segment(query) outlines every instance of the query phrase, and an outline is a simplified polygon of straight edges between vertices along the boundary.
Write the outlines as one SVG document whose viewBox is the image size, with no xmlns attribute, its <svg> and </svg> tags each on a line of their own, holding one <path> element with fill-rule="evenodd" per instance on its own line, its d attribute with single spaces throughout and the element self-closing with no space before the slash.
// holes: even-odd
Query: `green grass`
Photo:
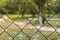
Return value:
<svg viewBox="0 0 60 40">
<path fill-rule="evenodd" d="M 51 15 L 46 15 L 53 18 L 60 18 L 60 14 L 49 14 Z"/>
<path fill-rule="evenodd" d="M 22 15 L 20 14 L 7 14 L 11 20 L 20 21 L 22 22 L 23 20 L 24 22 L 28 20 L 28 18 L 31 18 L 33 16 L 30 14 L 25 14 L 23 18 L 22 19 Z"/>
<path fill-rule="evenodd" d="M 1 35 L 0 35 L 0 40 L 12 40 L 13 38 L 12 37 L 15 37 L 14 39 L 16 40 L 29 40 L 29 37 L 31 40 L 46 40 L 46 38 L 48 38 L 48 40 L 60 40 L 60 37 L 59 34 L 55 32 L 54 33 L 50 31 L 41 31 L 42 30 L 38 31 L 36 28 L 34 29 L 25 28 L 22 31 L 21 30 L 22 29 L 21 26 L 19 26 L 21 29 L 18 28 L 15 24 L 11 24 L 11 22 L 8 22 L 8 21 L 5 23 L 0 24 L 0 26 L 2 26 L 0 27 L 0 33 Z M 6 27 L 9 27 L 6 29 L 6 32 L 4 32 L 3 34 L 1 34 L 3 32 L 3 29 L 1 27 L 3 27 L 5 29 Z M 18 32 L 21 32 L 17 36 L 16 35 Z M 11 35 L 10 37 L 9 34 Z M 6 32 L 8 32 L 6 33 Z M 9 33 L 7 34 L 7 33 Z M 52 34 L 51 33 L 52 33 Z M 50 35 L 51 34 L 51 35 Z M 33 35 L 33 36 L 32 35 Z M 12 37 L 11 37 L 12 36 Z"/>
<path fill-rule="evenodd" d="M 15 37 L 15 35 L 19 32 L 20 29 L 18 29 L 14 27 L 13 29 L 11 25 L 11 28 L 8 29 L 7 31 L 10 35 L 13 36 L 11 37 L 5 32 L 2 35 L 0 35 L 0 40 L 12 40 L 13 38 L 12 37 L 15 37 L 15 38 L 14 38 L 15 40 L 29 40 L 30 37 L 31 40 L 46 40 L 46 38 L 48 38 L 49 40 L 60 40 L 60 36 L 57 33 L 53 33 L 52 35 L 50 35 L 52 32 L 49 32 L 49 31 L 41 31 L 39 32 L 36 29 L 24 29 Z M 22 31 L 24 31 L 22 32 Z M 41 33 L 43 33 L 41 34 Z M 44 34 L 42 35 L 42 34 Z M 43 35 L 45 35 L 43 36 Z M 45 38 L 45 37 L 47 37 Z M 1 32 L 1 31 L 0 32 Z M 37 31 L 37 32 L 36 31 Z M 35 34 L 34 34 L 35 33 Z M 33 34 L 34 34 L 34 35 Z M 33 36 L 32 36 L 33 35 Z M 50 36 L 49 35 L 50 35 Z"/>
<path fill-rule="evenodd" d="M 51 21 L 48 21 L 50 25 L 51 24 L 52 26 L 56 26 L 59 27 L 60 25 L 60 20 L 58 21 L 53 21 L 55 20 Z"/>
<path fill-rule="evenodd" d="M 0 27 L 0 33 L 1 35 L 0 35 L 0 40 L 12 40 L 13 38 L 12 37 L 15 37 L 14 39 L 16 40 L 29 40 L 29 37 L 31 40 L 46 40 L 46 38 L 48 38 L 48 40 L 60 40 L 60 37 L 59 34 L 55 32 L 53 33 L 51 31 L 41 31 L 39 32 L 39 31 L 37 31 L 37 29 L 28 29 L 28 28 L 25 28 L 21 31 L 22 28 L 20 29 L 17 27 L 17 25 L 14 24 L 11 24 L 11 22 L 7 20 L 5 23 L 0 24 L 0 26 L 2 26 Z M 13 20 L 16 18 L 16 20 L 15 21 L 18 21 L 18 22 L 27 22 L 28 20 L 26 20 L 31 17 L 31 15 L 28 15 L 29 16 L 25 15 L 27 19 L 24 18 L 22 19 L 21 16 L 17 17 L 19 15 L 15 14 L 15 15 L 11 15 L 9 14 L 9 17 Z M 50 25 L 53 25 L 54 27 L 56 26 L 59 27 L 60 26 L 60 21 L 48 21 L 48 22 Z M 37 23 L 37 20 L 33 20 L 31 21 L 35 25 Z M 6 27 L 9 27 L 6 29 L 6 32 L 2 33 L 3 32 L 3 29 L 1 27 L 3 27 L 5 29 Z M 20 31 L 20 33 L 16 36 L 17 33 Z M 9 34 L 11 35 L 10 37 Z M 19 27 L 21 27 L 20 25 Z M 6 32 L 8 32 L 6 33 Z M 7 33 L 9 33 L 7 34 Z M 13 36 L 11 37 L 11 36 Z M 17 18 L 16 17 L 17 17 Z M 1 33 L 2 33 L 2 34 Z M 51 33 L 52 33 L 52 34 Z M 51 35 L 50 35 L 51 34 Z"/>
<path fill-rule="evenodd" d="M 47 27 L 52 27 L 50 26 L 57 28 L 55 27 L 60 28 L 60 20 L 56 21 L 58 20 L 49 20 L 49 21 L 43 24 L 43 25 Z"/>
<path fill-rule="evenodd" d="M 25 14 L 24 17 L 22 18 L 22 15 L 21 14 L 19 15 L 18 14 L 7 14 L 12 21 L 17 21 L 17 22 L 30 22 L 27 20 L 33 16 L 31 14 Z M 55 27 L 59 27 L 60 26 L 60 21 L 54 21 L 54 20 L 53 21 L 48 21 L 49 24 Z M 38 25 L 38 20 L 35 20 L 34 19 L 31 21 L 33 25 L 34 24 L 34 25 Z M 59 18 L 58 15 L 55 15 L 55 18 Z M 0 17 L 4 15 L 0 15 Z M 52 14 L 51 16 L 53 16 Z M 60 14 L 59 14 L 60 15 Z M 47 24 L 47 23 L 46 23 Z M 48 25 L 47 26 L 48 26 Z"/>
</svg>

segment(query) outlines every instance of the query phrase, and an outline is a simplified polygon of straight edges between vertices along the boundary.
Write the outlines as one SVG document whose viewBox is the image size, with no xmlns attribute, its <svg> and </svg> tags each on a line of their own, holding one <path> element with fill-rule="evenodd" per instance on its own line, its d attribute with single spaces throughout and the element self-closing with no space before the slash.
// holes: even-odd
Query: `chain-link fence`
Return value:
<svg viewBox="0 0 60 40">
<path fill-rule="evenodd" d="M 48 7 L 45 10 L 47 10 L 47 11 L 44 11 L 44 13 L 47 13 L 47 14 L 43 14 L 46 15 L 44 17 L 47 16 L 44 20 L 42 25 L 40 25 L 39 20 L 42 20 L 38 18 L 41 16 L 43 18 L 41 15 L 38 15 L 38 14 L 33 14 L 33 17 L 32 14 L 24 14 L 23 16 L 22 14 L 18 13 L 17 14 L 8 14 L 8 12 L 6 12 L 6 14 L 0 15 L 0 40 L 60 40 L 60 15 L 58 11 L 59 11 L 58 9 L 60 8 L 56 9 L 56 8 L 54 8 L 55 5 L 52 2 L 55 2 L 53 1 L 51 2 L 52 4 L 51 4 L 51 7 L 49 3 L 51 1 L 47 2 L 47 4 L 46 5 L 49 5 L 45 7 Z M 3 7 L 4 10 L 6 11 Z M 55 11 L 54 9 L 56 9 Z M 24 13 L 25 10 L 23 12 Z M 56 10 L 58 10 L 57 12 Z M 53 8 L 52 7 L 53 6 Z M 54 8 L 54 9 L 53 9 Z M 48 12 L 47 12 L 48 11 Z"/>
</svg>

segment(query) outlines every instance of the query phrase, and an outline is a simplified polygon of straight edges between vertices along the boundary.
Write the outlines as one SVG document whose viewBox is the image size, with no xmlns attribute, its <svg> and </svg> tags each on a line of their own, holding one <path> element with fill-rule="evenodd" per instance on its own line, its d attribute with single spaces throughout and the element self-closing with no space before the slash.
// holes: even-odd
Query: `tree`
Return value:
<svg viewBox="0 0 60 40">
<path fill-rule="evenodd" d="M 39 19 L 39 23 L 41 26 L 44 22 L 46 18 L 45 19 L 44 13 L 44 9 L 46 1 L 49 1 L 47 0 L 34 0 L 35 3 L 38 7 L 38 11 L 39 17 L 38 21 Z"/>
<path fill-rule="evenodd" d="M 34 4 L 32 0 L 9 0 L 6 5 L 5 7 L 9 12 L 11 14 L 15 14 L 15 12 L 20 12 L 18 13 L 22 14 L 22 19 L 25 13 L 27 14 L 31 13 L 29 14 L 32 14 L 32 16 L 36 15 L 34 14 L 37 13 L 37 9 L 35 4 Z"/>
<path fill-rule="evenodd" d="M 5 7 L 7 2 L 9 1 L 7 0 L 0 0 L 0 13 L 2 14 L 6 14 L 7 10 L 3 7 Z"/>
<path fill-rule="evenodd" d="M 52 12 L 52 11 L 56 14 L 60 13 L 60 0 L 52 0 L 50 4 L 49 6 L 48 4 L 47 10 L 50 12 L 48 13 Z M 51 14 L 52 14 L 53 13 L 51 13 Z"/>
<path fill-rule="evenodd" d="M 60 0 L 56 0 L 54 4 L 55 6 L 50 7 L 52 8 L 52 9 L 55 13 L 56 14 L 60 13 Z"/>
<path fill-rule="evenodd" d="M 6 2 L 7 3 L 4 8 L 7 10 L 8 10 L 9 13 L 12 14 L 18 11 L 18 12 L 22 14 L 22 18 L 24 15 L 24 13 L 28 13 L 28 12 L 33 15 L 31 16 L 34 16 L 36 12 L 37 14 L 38 12 L 39 18 L 39 24 L 43 24 L 46 18 L 45 19 L 44 13 L 44 9 L 46 1 L 49 1 L 47 0 L 8 0 L 10 1 Z M 27 11 L 28 10 L 30 11 Z"/>
</svg>

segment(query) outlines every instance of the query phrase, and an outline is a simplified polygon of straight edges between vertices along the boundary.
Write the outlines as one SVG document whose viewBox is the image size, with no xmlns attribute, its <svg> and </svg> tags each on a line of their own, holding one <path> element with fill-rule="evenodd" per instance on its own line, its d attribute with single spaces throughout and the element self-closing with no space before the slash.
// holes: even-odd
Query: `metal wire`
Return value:
<svg viewBox="0 0 60 40">
<path fill-rule="evenodd" d="M 34 16 L 31 15 L 31 17 L 28 18 L 26 16 L 19 13 L 17 17 L 16 15 L 14 16 L 16 18 L 12 19 L 12 16 L 8 15 L 8 12 L 6 12 L 7 13 L 1 16 L 1 17 L 5 22 L 3 23 L 0 22 L 1 24 L 0 24 L 0 27 L 1 29 L 0 29 L 1 31 L 0 31 L 0 40 L 7 40 L 8 39 L 8 40 L 60 40 L 60 31 L 59 31 L 60 30 L 60 25 L 57 25 L 60 24 L 60 23 L 58 23 L 59 21 L 57 22 L 57 24 L 56 24 L 56 21 L 53 20 L 52 21 L 49 20 L 52 18 L 56 15 L 57 16 L 60 17 L 60 15 L 59 14 L 55 14 L 49 18 L 48 20 L 45 20 L 46 23 L 43 24 L 43 25 L 41 25 L 38 23 L 39 22 L 39 18 L 41 16 L 42 17 L 42 15 L 36 15 L 36 16 L 39 16 L 37 17 L 36 18 L 34 17 L 35 16 L 35 13 Z M 50 9 L 48 4 L 48 7 L 50 12 L 52 9 Z M 5 15 L 5 17 L 8 17 L 5 19 L 3 17 Z M 26 8 L 24 10 L 22 13 L 24 13 L 25 10 Z M 20 20 L 18 22 L 16 20 Z M 7 36 L 5 35 L 6 32 Z M 18 17 L 21 17 L 18 19 Z M 9 39 L 9 36 L 11 39 Z M 50 15 L 48 15 L 49 17 Z M 22 18 L 22 16 L 24 17 Z M 55 22 L 53 23 L 53 21 Z M 35 24 L 35 22 L 37 23 Z M 52 22 L 51 24 L 50 22 Z M 56 35 L 56 37 L 54 35 Z M 8 20 L 6 21 L 6 20 Z M 2 35 L 4 35 L 2 36 Z M 16 17 L 15 16 L 16 16 Z M 26 21 L 25 21 L 26 20 Z M 49 21 L 50 21 L 50 22 Z M 5 28 L 4 28 L 5 27 Z M 57 31 L 58 30 L 58 31 Z M 57 35 L 58 35 L 58 36 Z"/>
</svg>

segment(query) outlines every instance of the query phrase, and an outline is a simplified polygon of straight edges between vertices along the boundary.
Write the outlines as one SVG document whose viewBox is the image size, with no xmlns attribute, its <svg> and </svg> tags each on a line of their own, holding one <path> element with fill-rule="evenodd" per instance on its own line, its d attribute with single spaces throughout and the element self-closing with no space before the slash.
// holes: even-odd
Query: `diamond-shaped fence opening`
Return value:
<svg viewBox="0 0 60 40">
<path fill-rule="evenodd" d="M 6 30 L 6 32 L 8 32 L 13 38 L 21 29 L 14 24 L 10 25 Z"/>
<path fill-rule="evenodd" d="M 11 38 L 5 31 L 1 36 L 0 34 L 0 40 L 12 40 L 12 36 Z"/>
<path fill-rule="evenodd" d="M 51 35 L 50 36 L 49 38 L 48 36 L 48 40 L 60 40 L 60 35 L 55 32 Z"/>
<path fill-rule="evenodd" d="M 9 2 L 7 1 L 8 2 L 4 4 L 4 5 L 7 4 L 5 8 L 5 6 L 3 7 L 0 8 L 0 40 L 60 40 L 60 8 L 59 4 L 60 4 L 59 0 L 58 1 L 56 0 L 50 0 L 46 1 L 46 4 L 44 1 L 46 0 L 40 0 L 40 2 L 37 0 L 29 1 L 31 0 L 24 0 L 26 1 L 23 0 L 23 2 L 19 0 L 20 1 L 16 0 L 18 1 L 14 0 L 16 1 L 12 0 L 9 0 Z M 45 6 L 43 6 L 44 4 L 45 3 Z M 3 4 L 1 5 L 3 6 Z M 36 2 L 33 2 L 34 1 Z"/>
<path fill-rule="evenodd" d="M 21 32 L 22 33 L 20 33 L 13 39 L 18 40 L 28 40 L 28 38 L 25 34 Z"/>
<path fill-rule="evenodd" d="M 23 31 L 23 32 L 29 36 L 31 36 L 36 33 L 37 30 L 34 28 L 35 29 L 31 28 L 32 29 L 28 28 L 24 28 Z M 29 31 L 30 31 L 30 32 L 29 33 Z"/>
<path fill-rule="evenodd" d="M 13 22 L 12 21 L 7 15 L 3 15 L 2 19 L 1 17 L 1 22 L 0 26 L 4 28 L 4 29 L 9 25 Z"/>
<path fill-rule="evenodd" d="M 38 33 L 34 33 L 36 34 L 32 36 L 31 39 L 32 40 L 46 40 L 46 39 L 41 33 L 37 32 Z"/>
<path fill-rule="evenodd" d="M 45 31 L 40 29 L 41 31 L 40 32 L 47 38 L 54 33 L 54 31 L 50 31 L 46 30 Z"/>
</svg>

